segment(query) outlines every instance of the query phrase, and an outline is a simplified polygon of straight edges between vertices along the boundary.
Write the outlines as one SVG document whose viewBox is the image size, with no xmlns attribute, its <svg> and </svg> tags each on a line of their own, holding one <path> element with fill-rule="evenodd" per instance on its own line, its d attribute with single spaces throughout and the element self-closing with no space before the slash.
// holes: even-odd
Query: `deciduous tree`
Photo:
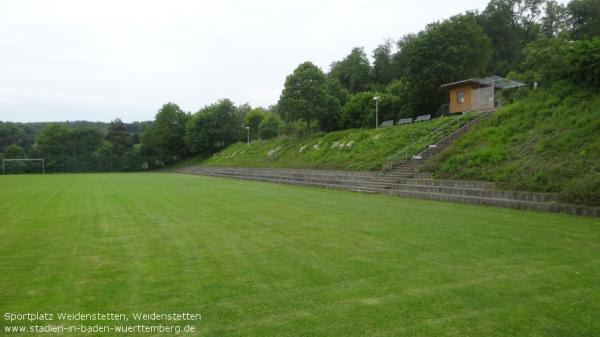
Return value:
<svg viewBox="0 0 600 337">
<path fill-rule="evenodd" d="M 174 103 L 168 103 L 163 105 L 156 115 L 154 123 L 145 129 L 142 137 L 142 141 L 145 148 L 155 155 L 161 160 L 167 162 L 171 162 L 179 158 L 184 157 L 189 153 L 184 141 L 186 124 L 189 119 L 189 115 L 182 111 L 180 107 Z"/>
<path fill-rule="evenodd" d="M 352 49 L 351 53 L 342 60 L 341 61 L 333 62 L 330 67 L 329 76 L 338 80 L 341 85 L 351 92 L 355 93 L 366 90 L 368 86 L 372 81 L 372 70 L 368 59 L 362 47 L 357 47 Z"/>
<path fill-rule="evenodd" d="M 472 15 L 459 15 L 438 23 L 428 25 L 425 30 L 409 40 L 402 47 L 398 58 L 402 60 L 406 75 L 410 82 L 412 95 L 410 99 L 411 110 L 418 114 L 430 114 L 435 112 L 446 99 L 444 92 L 439 88 L 442 84 L 463 79 L 485 75 L 490 59 L 492 50 L 490 41 Z"/>
<path fill-rule="evenodd" d="M 573 0 L 567 6 L 571 18 L 572 30 L 572 34 L 575 39 L 590 39 L 596 37 L 600 37 L 600 1 L 596 0 Z"/>
<path fill-rule="evenodd" d="M 316 66 L 310 62 L 306 62 L 299 65 L 291 75 L 287 76 L 283 90 L 278 103 L 278 111 L 288 123 L 300 119 L 305 120 L 310 130 L 311 124 L 320 115 L 325 114 L 330 98 L 327 91 L 327 81 L 323 72 Z"/>
<path fill-rule="evenodd" d="M 186 144 L 193 153 L 199 153 L 206 152 L 211 153 L 220 149 L 242 138 L 244 133 L 242 120 L 237 113 L 237 108 L 230 99 L 222 99 L 216 103 L 203 108 L 193 115 L 186 125 L 185 140 Z"/>
</svg>

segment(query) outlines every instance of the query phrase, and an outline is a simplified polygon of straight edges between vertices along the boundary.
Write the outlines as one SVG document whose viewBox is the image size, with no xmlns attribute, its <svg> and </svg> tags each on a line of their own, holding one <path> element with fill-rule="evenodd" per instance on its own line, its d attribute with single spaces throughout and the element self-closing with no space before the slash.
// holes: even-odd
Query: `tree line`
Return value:
<svg viewBox="0 0 600 337">
<path fill-rule="evenodd" d="M 151 122 L 127 124 L 117 119 L 108 124 L 97 125 L 33 124 L 0 123 L 0 151 L 4 158 L 35 157 L 47 158 L 49 171 L 126 171 L 162 166 L 191 156 L 211 154 L 237 141 L 244 141 L 249 134 L 251 139 L 268 139 L 282 134 L 300 136 L 307 133 L 374 126 L 374 97 L 379 96 L 380 121 L 435 113 L 447 100 L 439 85 L 459 80 L 495 74 L 545 87 L 560 85 L 581 85 L 597 89 L 600 83 L 600 0 L 573 0 L 567 6 L 552 0 L 491 0 L 483 11 L 469 11 L 428 25 L 420 32 L 403 36 L 397 40 L 386 40 L 373 50 L 369 59 L 363 47 L 353 48 L 347 56 L 331 64 L 327 73 L 311 62 L 301 63 L 286 79 L 278 102 L 269 108 L 252 107 L 247 104 L 236 106 L 230 99 L 222 99 L 193 113 L 185 112 L 175 103 L 164 104 Z"/>
</svg>

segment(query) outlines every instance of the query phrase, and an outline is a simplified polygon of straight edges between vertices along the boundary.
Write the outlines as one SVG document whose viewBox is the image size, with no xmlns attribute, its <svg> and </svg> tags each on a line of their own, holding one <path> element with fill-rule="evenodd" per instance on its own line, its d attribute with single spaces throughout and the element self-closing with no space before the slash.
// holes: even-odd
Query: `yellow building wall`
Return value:
<svg viewBox="0 0 600 337">
<path fill-rule="evenodd" d="M 449 99 L 450 97 L 449 106 L 449 113 L 466 112 L 472 110 L 472 96 L 471 98 L 473 84 L 465 84 L 465 85 L 454 87 L 449 90 Z M 464 91 L 464 102 L 458 104 L 457 98 L 458 92 Z"/>
</svg>

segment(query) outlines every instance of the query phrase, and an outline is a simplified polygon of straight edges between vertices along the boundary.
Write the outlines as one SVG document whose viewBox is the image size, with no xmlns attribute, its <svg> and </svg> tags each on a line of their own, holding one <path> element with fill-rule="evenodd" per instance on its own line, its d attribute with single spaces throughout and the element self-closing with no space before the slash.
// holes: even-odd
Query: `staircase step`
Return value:
<svg viewBox="0 0 600 337">
<path fill-rule="evenodd" d="M 425 162 L 433 158 L 447 147 L 452 143 L 459 138 L 464 134 L 474 125 L 478 123 L 485 117 L 492 113 L 492 111 L 488 111 L 480 114 L 479 116 L 471 121 L 455 130 L 445 137 L 444 137 L 436 143 L 430 145 L 424 150 L 414 155 L 408 160 L 403 163 L 394 166 L 392 169 L 393 170 L 400 166 L 405 165 L 408 163 L 418 161 L 418 165 L 421 166 Z"/>
<path fill-rule="evenodd" d="M 556 201 L 556 197 L 554 194 L 536 193 L 516 191 L 500 191 L 477 188 L 453 187 L 432 186 L 413 184 L 393 184 L 391 189 L 394 191 L 423 192 L 443 194 L 449 195 L 464 196 L 485 198 L 517 200 L 522 201 L 547 203 Z"/>
<path fill-rule="evenodd" d="M 500 198 L 482 197 L 436 193 L 413 191 L 389 190 L 388 194 L 407 197 L 411 197 L 432 200 L 451 202 L 458 202 L 472 204 L 493 206 L 511 208 L 542 211 L 551 212 L 559 212 L 561 208 L 560 206 L 554 203 L 546 202 L 538 202 Z"/>
<path fill-rule="evenodd" d="M 258 179 L 271 180 L 275 181 L 284 180 L 313 183 L 334 184 L 349 186 L 354 186 L 380 188 L 388 188 L 394 181 L 394 179 L 386 178 L 372 177 L 368 178 L 364 177 L 356 177 L 352 178 L 341 176 L 320 176 L 310 175 L 302 176 L 283 173 L 277 174 L 270 174 L 264 173 L 260 174 L 247 172 L 245 173 L 234 173 L 226 171 L 210 170 L 204 170 L 202 171 L 196 171 L 194 173 L 201 174 L 237 178 Z M 183 173 L 192 173 L 187 171 Z"/>
<path fill-rule="evenodd" d="M 426 178 L 407 178 L 396 180 L 395 183 L 398 184 L 429 186 L 450 187 L 456 187 L 478 189 L 487 190 L 491 190 L 495 189 L 495 184 L 490 182 L 470 181 L 446 180 L 439 180 L 431 179 L 431 176 Z"/>
<path fill-rule="evenodd" d="M 400 177 L 391 177 L 387 174 L 358 174 L 319 170 L 278 170 L 274 169 L 256 170 L 217 168 L 194 167 L 175 170 L 177 172 L 204 175 L 216 177 L 229 178 L 304 186 L 346 190 L 365 193 L 377 193 L 433 200 L 505 207 L 513 208 L 566 213 L 593 216 L 600 216 L 600 209 L 557 204 L 555 196 L 550 194 L 514 191 L 504 191 L 494 190 L 494 183 L 469 181 L 433 180 L 428 173 L 417 173 L 418 178 Z"/>
<path fill-rule="evenodd" d="M 359 185 L 355 185 L 333 184 L 314 182 L 308 181 L 303 181 L 287 179 L 275 179 L 259 177 L 243 176 L 221 175 L 217 173 L 210 173 L 206 175 L 217 177 L 222 177 L 247 180 L 276 183 L 314 187 L 318 187 L 334 189 L 338 189 L 347 190 L 366 193 L 386 193 L 387 190 L 383 187 L 378 187 Z"/>
</svg>

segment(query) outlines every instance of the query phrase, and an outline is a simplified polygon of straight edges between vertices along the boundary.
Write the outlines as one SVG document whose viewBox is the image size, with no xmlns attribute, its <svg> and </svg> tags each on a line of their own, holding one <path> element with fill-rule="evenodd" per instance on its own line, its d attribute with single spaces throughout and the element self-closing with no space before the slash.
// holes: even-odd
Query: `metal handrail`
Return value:
<svg viewBox="0 0 600 337">
<path fill-rule="evenodd" d="M 469 121 L 460 127 L 438 141 L 437 143 L 439 143 L 451 137 L 456 133 L 467 128 L 476 123 L 481 119 L 488 115 L 489 113 L 493 112 L 493 110 L 489 110 L 481 113 L 480 115 L 473 119 Z"/>
<path fill-rule="evenodd" d="M 390 161 L 409 149 L 413 146 L 421 142 L 425 139 L 445 128 L 449 126 L 451 124 L 461 120 L 461 118 L 457 118 L 452 120 L 447 123 L 446 123 L 434 130 L 428 134 L 420 138 L 416 141 L 406 146 L 400 150 L 386 158 L 386 161 Z"/>
<path fill-rule="evenodd" d="M 442 130 L 447 128 L 453 123 L 459 123 L 464 121 L 464 118 L 459 117 L 448 122 L 444 124 L 428 134 L 420 138 L 416 141 L 406 146 L 392 155 L 386 158 L 386 164 L 384 164 L 384 171 L 387 171 L 392 168 L 398 162 L 405 161 L 409 159 L 410 154 L 409 150 L 414 150 L 411 148 L 418 144 L 425 143 L 425 140 L 435 134 Z M 433 141 L 429 141 L 427 145 L 432 145 L 440 142 L 446 139 L 466 126 L 467 126 L 472 124 L 488 113 L 484 113 L 470 120 L 469 120 L 463 125 L 452 131 L 446 136 L 442 136 L 439 140 Z M 401 160 L 391 161 L 403 153 L 403 156 Z"/>
</svg>

